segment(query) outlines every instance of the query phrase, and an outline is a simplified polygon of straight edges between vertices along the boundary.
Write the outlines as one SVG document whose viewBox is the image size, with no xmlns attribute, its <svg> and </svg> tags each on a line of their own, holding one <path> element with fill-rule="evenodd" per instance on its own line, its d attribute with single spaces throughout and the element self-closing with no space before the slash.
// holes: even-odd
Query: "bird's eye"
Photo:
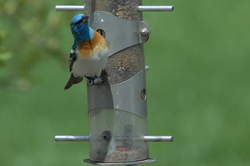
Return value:
<svg viewBox="0 0 250 166">
<path fill-rule="evenodd" d="M 81 24 L 83 20 L 80 20 L 75 23 L 77 25 Z"/>
</svg>

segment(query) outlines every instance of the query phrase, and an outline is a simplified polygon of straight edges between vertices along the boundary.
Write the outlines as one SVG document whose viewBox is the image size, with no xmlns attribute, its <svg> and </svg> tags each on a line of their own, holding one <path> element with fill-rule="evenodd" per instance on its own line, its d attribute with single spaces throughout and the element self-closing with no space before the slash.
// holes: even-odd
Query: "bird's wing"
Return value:
<svg viewBox="0 0 250 166">
<path fill-rule="evenodd" d="M 74 42 L 71 49 L 69 61 L 69 67 L 70 73 L 72 71 L 72 67 L 74 63 L 75 59 L 76 61 L 77 56 L 76 51 L 77 45 L 75 41 Z"/>
</svg>

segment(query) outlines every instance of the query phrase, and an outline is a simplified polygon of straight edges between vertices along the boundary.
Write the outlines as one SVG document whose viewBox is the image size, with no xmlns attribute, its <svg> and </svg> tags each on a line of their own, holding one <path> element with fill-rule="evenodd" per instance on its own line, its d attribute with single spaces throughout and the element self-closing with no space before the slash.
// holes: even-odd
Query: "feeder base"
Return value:
<svg viewBox="0 0 250 166">
<path fill-rule="evenodd" d="M 109 166 L 124 165 L 128 165 L 143 164 L 150 163 L 154 163 L 157 161 L 154 159 L 148 159 L 137 161 L 130 162 L 114 163 L 107 163 L 92 161 L 89 159 L 84 159 L 84 162 L 95 165 L 102 166 Z"/>
</svg>

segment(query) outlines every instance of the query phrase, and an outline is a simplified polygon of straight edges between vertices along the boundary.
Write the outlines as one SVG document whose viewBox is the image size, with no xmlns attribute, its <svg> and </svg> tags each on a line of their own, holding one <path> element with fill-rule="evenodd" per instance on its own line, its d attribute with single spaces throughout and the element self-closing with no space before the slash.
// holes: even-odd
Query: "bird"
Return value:
<svg viewBox="0 0 250 166">
<path fill-rule="evenodd" d="M 72 19 L 70 24 L 71 32 L 74 38 L 73 44 L 71 48 L 69 60 L 69 70 L 71 73 L 70 77 L 64 89 L 66 90 L 70 88 L 74 84 L 80 83 L 83 79 L 84 76 L 88 81 L 92 81 L 96 78 L 101 78 L 105 79 L 107 75 L 105 68 L 107 64 L 108 58 L 108 51 L 107 44 L 104 38 L 96 31 L 89 27 L 89 16 L 82 14 L 76 14 Z"/>
</svg>

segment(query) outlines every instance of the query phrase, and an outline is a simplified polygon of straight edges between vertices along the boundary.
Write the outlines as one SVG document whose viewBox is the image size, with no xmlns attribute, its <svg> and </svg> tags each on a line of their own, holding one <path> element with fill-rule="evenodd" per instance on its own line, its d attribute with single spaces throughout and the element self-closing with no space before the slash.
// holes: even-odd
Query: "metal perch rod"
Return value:
<svg viewBox="0 0 250 166">
<path fill-rule="evenodd" d="M 138 11 L 173 11 L 174 9 L 174 7 L 172 6 L 138 6 Z"/>
<path fill-rule="evenodd" d="M 138 6 L 137 10 L 140 11 L 173 11 L 174 9 L 174 7 L 172 6 Z M 85 7 L 86 6 L 72 5 L 58 5 L 55 7 L 56 11 L 83 11 Z"/>
<path fill-rule="evenodd" d="M 76 5 L 66 5 L 68 6 L 64 5 L 58 5 L 55 7 L 56 11 L 83 11 L 84 10 L 84 6 Z"/>
<path fill-rule="evenodd" d="M 56 141 L 89 141 L 89 136 L 80 136 L 64 135 L 56 135 L 55 138 Z M 143 139 L 145 142 L 171 142 L 173 141 L 173 137 L 171 136 L 144 136 Z M 120 139 L 122 141 L 128 139 L 132 139 L 130 138 L 117 138 Z M 141 140 L 139 137 L 138 140 Z"/>
</svg>

